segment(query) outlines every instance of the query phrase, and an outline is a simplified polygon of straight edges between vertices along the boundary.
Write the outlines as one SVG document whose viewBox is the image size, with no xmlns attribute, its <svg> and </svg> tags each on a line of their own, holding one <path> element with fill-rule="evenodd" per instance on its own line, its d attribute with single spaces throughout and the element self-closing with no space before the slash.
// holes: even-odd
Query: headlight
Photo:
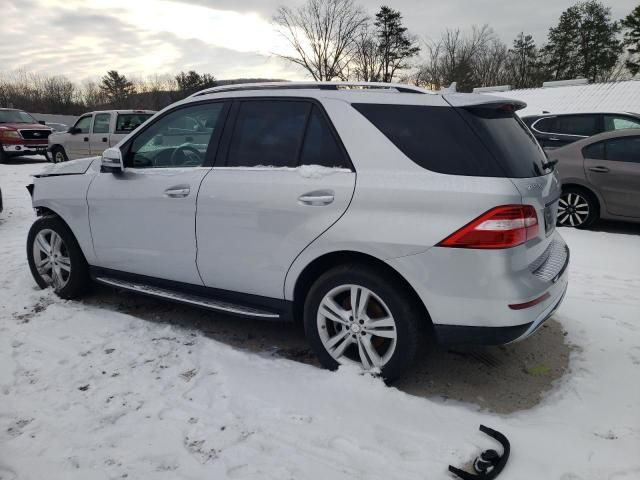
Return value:
<svg viewBox="0 0 640 480">
<path fill-rule="evenodd" d="M 0 139 L 20 139 L 22 138 L 19 133 L 19 132 L 11 130 L 0 130 Z"/>
</svg>

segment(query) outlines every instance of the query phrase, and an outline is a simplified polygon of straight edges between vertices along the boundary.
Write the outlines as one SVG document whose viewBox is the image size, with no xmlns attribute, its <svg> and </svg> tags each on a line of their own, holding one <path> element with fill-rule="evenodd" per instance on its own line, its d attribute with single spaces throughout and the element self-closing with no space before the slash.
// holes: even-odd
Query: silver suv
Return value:
<svg viewBox="0 0 640 480">
<path fill-rule="evenodd" d="M 280 83 L 223 87 L 202 91 L 167 108 L 100 157 L 53 165 L 32 185 L 33 205 L 40 217 L 29 231 L 27 247 L 30 268 L 39 287 L 52 286 L 62 298 L 78 297 L 92 280 L 110 286 L 222 312 L 263 319 L 303 321 L 308 340 L 325 367 L 354 363 L 391 379 L 401 374 L 429 338 L 445 343 L 502 344 L 530 336 L 559 306 L 567 287 L 568 249 L 555 228 L 560 184 L 534 137 L 513 112 L 525 105 L 509 100 L 470 94 L 441 94 L 405 85 L 338 83 Z"/>
</svg>

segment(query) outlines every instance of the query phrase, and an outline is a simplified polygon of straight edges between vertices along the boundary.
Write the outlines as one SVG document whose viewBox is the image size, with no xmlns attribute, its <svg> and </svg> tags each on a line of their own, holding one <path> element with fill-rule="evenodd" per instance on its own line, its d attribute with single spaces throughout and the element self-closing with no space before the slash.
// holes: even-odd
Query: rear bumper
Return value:
<svg viewBox="0 0 640 480">
<path fill-rule="evenodd" d="M 559 306 L 567 289 L 569 256 L 567 247 L 560 234 L 555 231 L 549 241 L 503 250 L 484 251 L 465 249 L 451 249 L 435 247 L 421 254 L 387 260 L 411 285 L 424 303 L 432 320 L 438 340 L 442 343 L 504 344 L 523 339 L 535 332 L 553 313 Z M 541 262 L 531 262 L 530 258 L 541 258 Z"/>
</svg>

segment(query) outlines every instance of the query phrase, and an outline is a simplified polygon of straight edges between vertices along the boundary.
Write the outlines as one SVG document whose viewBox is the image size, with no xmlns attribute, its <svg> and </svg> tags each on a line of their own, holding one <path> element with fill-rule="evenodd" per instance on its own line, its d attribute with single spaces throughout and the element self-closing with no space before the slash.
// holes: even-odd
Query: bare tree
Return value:
<svg viewBox="0 0 640 480">
<path fill-rule="evenodd" d="M 285 37 L 295 54 L 278 56 L 304 68 L 317 81 L 331 80 L 335 78 L 346 79 L 348 75 L 348 65 L 356 53 L 356 39 L 367 18 L 362 9 L 351 0 L 308 0 L 303 6 L 297 8 L 279 7 L 273 20 L 281 34 Z"/>
<path fill-rule="evenodd" d="M 382 68 L 382 57 L 376 35 L 369 24 L 364 24 L 356 36 L 354 53 L 352 60 L 353 75 L 357 81 L 362 81 L 376 82 L 381 80 Z"/>
</svg>

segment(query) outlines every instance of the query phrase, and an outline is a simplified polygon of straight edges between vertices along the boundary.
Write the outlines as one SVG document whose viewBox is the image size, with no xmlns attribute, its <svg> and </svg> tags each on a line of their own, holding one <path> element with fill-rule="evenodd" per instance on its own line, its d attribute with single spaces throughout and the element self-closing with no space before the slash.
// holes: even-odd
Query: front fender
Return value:
<svg viewBox="0 0 640 480">
<path fill-rule="evenodd" d="M 95 255 L 92 242 L 88 215 L 87 192 L 93 178 L 94 174 L 86 174 L 82 175 L 62 175 L 34 178 L 33 197 L 32 204 L 34 208 L 40 208 L 52 211 L 64 221 L 73 233 L 89 264 L 95 263 Z"/>
</svg>

